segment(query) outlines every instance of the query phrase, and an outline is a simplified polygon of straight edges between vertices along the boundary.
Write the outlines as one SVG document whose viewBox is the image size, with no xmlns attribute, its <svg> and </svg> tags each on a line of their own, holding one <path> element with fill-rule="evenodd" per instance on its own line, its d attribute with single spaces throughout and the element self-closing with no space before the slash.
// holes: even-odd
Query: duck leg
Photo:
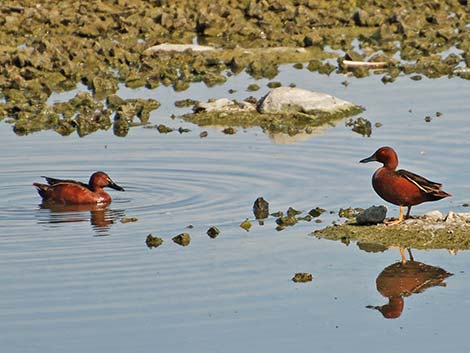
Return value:
<svg viewBox="0 0 470 353">
<path fill-rule="evenodd" d="M 408 206 L 407 215 L 406 213 L 405 219 L 408 219 L 410 217 L 410 213 L 411 209 L 412 206 Z"/>
<path fill-rule="evenodd" d="M 399 247 L 399 249 L 402 261 L 402 264 L 405 265 L 407 261 L 406 258 L 405 254 L 404 249 L 403 247 Z"/>
<path fill-rule="evenodd" d="M 393 221 L 390 221 L 386 222 L 386 225 L 394 225 L 402 223 L 404 219 L 403 208 L 403 206 L 400 206 L 399 217 L 399 218 Z M 409 209 L 411 208 L 410 206 Z"/>
<path fill-rule="evenodd" d="M 412 256 L 411 248 L 407 248 L 408 253 L 409 255 L 410 261 L 414 261 L 413 254 Z"/>
</svg>

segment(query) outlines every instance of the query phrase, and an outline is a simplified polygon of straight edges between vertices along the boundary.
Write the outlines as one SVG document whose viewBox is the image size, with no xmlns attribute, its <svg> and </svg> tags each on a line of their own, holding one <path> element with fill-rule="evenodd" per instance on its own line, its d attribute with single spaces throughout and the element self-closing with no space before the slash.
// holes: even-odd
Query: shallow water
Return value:
<svg viewBox="0 0 470 353">
<path fill-rule="evenodd" d="M 196 84 L 186 91 L 176 93 L 170 88 L 122 90 L 125 97 L 152 97 L 163 103 L 152 115 L 151 122 L 192 129 L 190 133 L 159 134 L 156 129 L 132 128 L 126 138 L 115 137 L 111 131 L 95 133 L 84 138 L 60 136 L 53 132 L 43 132 L 18 138 L 5 123 L 0 128 L 4 148 L 0 156 L 2 200 L 0 204 L 0 298 L 0 341 L 5 352 L 151 352 L 263 352 L 360 351 L 403 352 L 420 351 L 433 352 L 469 350 L 470 345 L 465 337 L 470 298 L 468 268 L 470 261 L 468 252 L 413 251 L 415 260 L 454 273 L 443 282 L 447 283 L 404 298 L 403 312 L 396 319 L 385 319 L 380 312 L 366 306 L 380 306 L 389 302 L 376 289 L 376 278 L 388 266 L 400 260 L 398 249 L 366 253 L 355 245 L 316 239 L 310 232 L 338 220 L 338 215 L 327 212 L 320 217 L 323 223 L 301 222 L 278 233 L 272 216 L 261 226 L 253 219 L 252 204 L 259 195 L 270 201 L 270 211 L 286 210 L 290 206 L 303 211 L 319 206 L 333 212 L 342 207 L 365 207 L 384 202 L 371 190 L 370 177 L 378 165 L 357 163 L 381 145 L 391 145 L 399 152 L 400 166 L 440 182 L 454 197 L 412 208 L 415 215 L 432 209 L 466 211 L 462 204 L 469 202 L 469 181 L 470 83 L 459 78 L 414 81 L 402 76 L 394 84 L 383 85 L 378 75 L 359 80 L 334 74 L 328 77 L 284 65 L 275 81 L 332 94 L 366 107 L 363 118 L 384 124 L 368 138 L 354 132 L 342 122 L 315 135 L 285 145 L 286 138 L 268 136 L 257 128 L 242 130 L 229 137 L 216 128 L 202 128 L 168 117 L 187 111 L 173 106 L 175 100 L 189 98 L 204 100 L 228 96 L 239 99 L 265 94 L 267 80 L 256 81 L 263 88 L 257 92 L 246 92 L 246 86 L 255 81 L 244 73 L 230 78 L 225 85 L 211 88 Z M 105 210 L 52 210 L 39 207 L 40 200 L 31 185 L 43 175 L 84 180 L 95 170 L 105 170 L 126 192 L 109 191 L 115 201 Z M 171 242 L 172 236 L 188 231 L 193 239 L 187 248 Z M 149 250 L 144 242 L 149 233 L 163 237 L 163 246 Z M 294 284 L 291 279 L 296 272 L 311 272 L 314 282 Z M 205 233 L 214 224 L 222 231 L 216 239 L 209 238 Z M 254 225 L 248 233 L 238 226 L 247 217 Z M 137 217 L 138 222 L 120 223 L 121 217 Z M 390 217 L 398 214 L 397 206 L 388 205 Z M 200 139 L 199 132 L 208 130 L 208 138 Z M 340 84 L 346 79 L 351 83 L 347 88 Z M 429 123 L 423 119 L 427 114 L 433 118 Z"/>
</svg>

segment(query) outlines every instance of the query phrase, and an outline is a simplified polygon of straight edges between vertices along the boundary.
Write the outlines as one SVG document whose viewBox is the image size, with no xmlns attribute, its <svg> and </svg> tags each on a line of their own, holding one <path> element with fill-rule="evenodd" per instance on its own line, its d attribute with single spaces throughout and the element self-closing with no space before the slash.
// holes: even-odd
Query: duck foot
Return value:
<svg viewBox="0 0 470 353">
<path fill-rule="evenodd" d="M 400 224 L 401 223 L 403 222 L 405 218 L 403 212 L 403 208 L 404 207 L 400 206 L 399 214 L 399 218 L 395 220 L 391 221 L 384 222 L 387 226 Z M 407 218 L 409 217 L 410 207 L 409 208 L 407 214 Z"/>
</svg>

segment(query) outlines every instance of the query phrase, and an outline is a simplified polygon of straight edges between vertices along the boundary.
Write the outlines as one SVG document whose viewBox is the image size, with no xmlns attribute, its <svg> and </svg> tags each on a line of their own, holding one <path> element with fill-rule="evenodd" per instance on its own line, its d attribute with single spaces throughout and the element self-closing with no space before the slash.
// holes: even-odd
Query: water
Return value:
<svg viewBox="0 0 470 353">
<path fill-rule="evenodd" d="M 457 78 L 414 81 L 402 76 L 394 84 L 382 85 L 379 75 L 360 80 L 337 75 L 326 77 L 284 65 L 276 81 L 331 94 L 367 107 L 362 117 L 384 125 L 374 129 L 369 139 L 353 132 L 341 122 L 317 135 L 280 145 L 284 138 L 270 137 L 257 128 L 242 130 L 229 137 L 216 128 L 203 129 L 168 116 L 187 111 L 173 107 L 174 100 L 189 98 L 204 100 L 229 96 L 240 100 L 251 94 L 244 89 L 255 80 L 243 74 L 231 77 L 225 85 L 213 88 L 194 84 L 188 91 L 176 93 L 164 87 L 153 90 L 122 90 L 126 97 L 152 97 L 162 102 L 162 107 L 152 113 L 152 122 L 191 128 L 189 134 L 159 134 L 155 129 L 133 128 L 125 138 L 115 137 L 111 131 L 99 132 L 83 138 L 61 136 L 49 131 L 18 138 L 5 123 L 0 127 L 3 149 L 0 156 L 2 200 L 0 207 L 0 298 L 0 341 L 4 352 L 219 352 L 354 351 L 409 352 L 419 350 L 428 352 L 467 351 L 470 347 L 465 333 L 470 297 L 468 269 L 470 258 L 467 252 L 413 251 L 415 260 L 453 273 L 444 286 L 429 287 L 422 293 L 404 297 L 404 307 L 398 318 L 386 320 L 379 311 L 365 307 L 385 305 L 388 301 L 376 288 L 376 279 L 385 268 L 401 259 L 397 249 L 371 253 L 359 249 L 357 245 L 316 239 L 311 232 L 338 219 L 337 214 L 322 214 L 322 223 L 302 222 L 279 233 L 272 217 L 262 226 L 253 220 L 251 208 L 258 195 L 269 201 L 271 212 L 291 207 L 305 211 L 318 206 L 334 212 L 341 207 L 366 207 L 384 202 L 371 190 L 370 177 L 378 165 L 357 163 L 383 145 L 393 146 L 399 154 L 400 166 L 440 182 L 455 197 L 414 207 L 412 213 L 419 214 L 433 209 L 463 211 L 469 195 L 469 82 Z M 127 192 L 109 191 L 115 200 L 107 209 L 50 210 L 39 207 L 39 198 L 31 184 L 43 175 L 84 180 L 95 170 L 104 170 Z M 193 239 L 187 248 L 171 242 L 171 237 L 188 231 Z M 163 246 L 149 250 L 144 242 L 149 233 L 163 237 Z M 296 272 L 311 272 L 314 282 L 295 284 L 290 280 Z M 205 233 L 214 224 L 222 233 L 214 240 Z M 254 225 L 248 233 L 238 226 L 247 217 Z M 253 94 L 259 97 L 267 91 L 266 80 L 259 80 L 261 90 Z M 138 222 L 120 223 L 122 217 L 137 217 Z M 398 214 L 397 206 L 388 205 L 390 217 Z M 209 132 L 208 138 L 198 138 L 202 129 Z M 238 90 L 233 96 L 226 93 L 230 88 Z M 434 117 L 430 123 L 423 121 L 426 115 Z M 347 88 L 340 84 L 346 79 L 351 83 Z"/>
</svg>

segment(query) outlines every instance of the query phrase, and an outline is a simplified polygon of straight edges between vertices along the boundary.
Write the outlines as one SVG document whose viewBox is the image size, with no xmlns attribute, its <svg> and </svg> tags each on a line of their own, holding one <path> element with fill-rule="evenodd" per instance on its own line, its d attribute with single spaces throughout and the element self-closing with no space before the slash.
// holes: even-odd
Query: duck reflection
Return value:
<svg viewBox="0 0 470 353">
<path fill-rule="evenodd" d="M 402 256 L 402 261 L 393 264 L 385 268 L 379 275 L 376 280 L 376 287 L 379 293 L 388 299 L 388 303 L 380 306 L 367 306 L 367 308 L 375 309 L 381 312 L 384 317 L 389 319 L 399 318 L 404 308 L 404 298 L 412 295 L 416 293 L 420 293 L 431 287 L 438 286 L 446 286 L 444 280 L 452 274 L 439 267 L 431 266 L 414 260 L 410 249 L 407 249 L 409 254 L 410 260 L 406 260 L 404 249 L 400 247 L 400 252 Z"/>
<path fill-rule="evenodd" d="M 124 216 L 125 212 L 124 210 L 113 210 L 108 208 L 108 205 L 89 205 L 85 204 L 69 205 L 60 205 L 46 202 L 39 205 L 41 209 L 46 209 L 50 211 L 46 222 L 50 224 L 74 222 L 85 222 L 89 221 L 93 228 L 97 233 L 97 235 L 108 235 L 107 231 L 116 221 Z"/>
</svg>

